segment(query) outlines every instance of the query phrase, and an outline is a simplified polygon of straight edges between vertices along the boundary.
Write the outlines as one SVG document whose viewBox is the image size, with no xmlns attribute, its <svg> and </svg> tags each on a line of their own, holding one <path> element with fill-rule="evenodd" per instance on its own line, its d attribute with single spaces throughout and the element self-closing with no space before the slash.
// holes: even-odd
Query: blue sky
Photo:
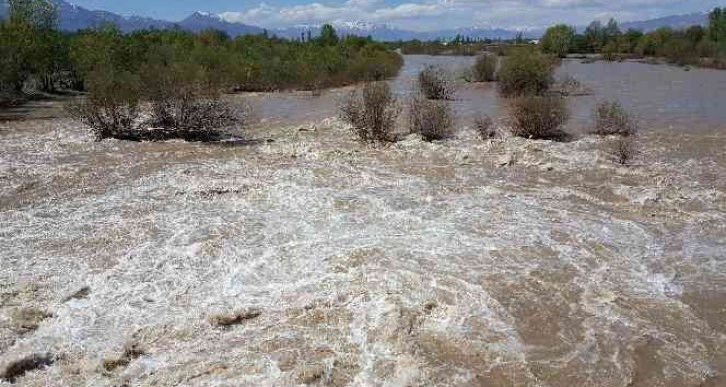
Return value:
<svg viewBox="0 0 726 387">
<path fill-rule="evenodd" d="M 128 15 L 134 14 L 175 21 L 183 18 L 195 11 L 204 11 L 220 14 L 227 20 L 247 23 L 265 27 L 281 27 L 298 24 L 356 21 L 379 23 L 420 31 L 469 26 L 518 28 L 533 28 L 545 26 L 558 22 L 581 25 L 595 19 L 604 19 L 615 17 L 622 21 L 642 20 L 669 15 L 706 11 L 724 4 L 724 0 L 341 0 L 268 0 L 264 1 L 230 0 L 70 0 L 76 4 L 91 9 L 101 9 Z"/>
</svg>

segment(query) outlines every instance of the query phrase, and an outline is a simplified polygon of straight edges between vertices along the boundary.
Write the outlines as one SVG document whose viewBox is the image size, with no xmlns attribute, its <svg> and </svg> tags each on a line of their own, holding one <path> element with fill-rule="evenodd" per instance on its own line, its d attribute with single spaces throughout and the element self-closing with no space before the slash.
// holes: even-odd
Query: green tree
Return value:
<svg viewBox="0 0 726 387">
<path fill-rule="evenodd" d="M 571 50 L 575 35 L 575 29 L 564 24 L 559 24 L 552 27 L 548 28 L 540 43 L 543 52 L 554 54 L 563 59 Z"/>
<path fill-rule="evenodd" d="M 726 51 L 726 8 L 715 8 L 709 15 L 708 35 L 711 40 L 717 43 L 720 47 L 722 51 Z"/>
<path fill-rule="evenodd" d="M 333 26 L 329 24 L 324 24 L 321 29 L 321 34 L 319 40 L 322 45 L 327 46 L 333 46 L 338 44 L 339 40 L 338 36 Z"/>
<path fill-rule="evenodd" d="M 8 18 L 0 23 L 0 88 L 5 93 L 20 94 L 27 80 L 31 77 L 37 77 L 45 88 L 52 90 L 51 74 L 57 70 L 57 64 L 62 51 L 61 43 L 63 38 L 55 30 L 57 22 L 56 4 L 49 0 L 8 0 Z"/>
<path fill-rule="evenodd" d="M 26 23 L 38 30 L 48 30 L 55 29 L 57 22 L 57 7 L 54 1 L 47 0 L 8 0 L 9 16 L 10 23 Z"/>
</svg>

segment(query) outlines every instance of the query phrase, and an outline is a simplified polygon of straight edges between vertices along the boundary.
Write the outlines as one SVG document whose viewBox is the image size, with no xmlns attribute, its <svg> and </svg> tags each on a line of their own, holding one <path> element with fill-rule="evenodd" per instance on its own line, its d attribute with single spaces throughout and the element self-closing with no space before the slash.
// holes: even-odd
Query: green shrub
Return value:
<svg viewBox="0 0 726 387">
<path fill-rule="evenodd" d="M 452 136 L 454 129 L 454 122 L 452 110 L 448 102 L 443 100 L 431 100 L 421 95 L 417 95 L 410 100 L 409 115 L 410 132 L 420 134 L 425 141 L 443 140 Z"/>
<path fill-rule="evenodd" d="M 637 124 L 627 111 L 623 108 L 621 104 L 616 101 L 606 101 L 598 104 L 595 109 L 595 126 L 593 133 L 600 135 L 614 135 L 629 136 L 637 134 L 638 129 Z"/>
<path fill-rule="evenodd" d="M 430 65 L 419 72 L 418 79 L 419 87 L 422 94 L 428 99 L 441 100 L 447 100 L 453 98 L 453 86 L 447 79 L 447 74 L 443 69 Z"/>
<path fill-rule="evenodd" d="M 361 90 L 356 90 L 343 100 L 339 106 L 341 119 L 350 125 L 357 136 L 361 141 L 370 143 L 381 142 L 390 142 L 395 140 L 394 133 L 395 124 L 399 113 L 397 102 L 387 82 L 370 82 L 365 84 Z"/>
<path fill-rule="evenodd" d="M 543 96 L 525 96 L 511 100 L 509 106 L 509 111 L 512 124 L 512 133 L 516 136 L 533 139 L 543 139 L 561 141 L 565 140 L 569 137 L 561 128 L 567 121 L 569 117 L 569 113 L 565 99 L 561 97 Z"/>
<path fill-rule="evenodd" d="M 491 82 L 496 80 L 495 76 L 499 60 L 497 56 L 493 55 L 486 54 L 478 57 L 477 58 L 472 70 L 474 81 L 479 82 Z"/>
<path fill-rule="evenodd" d="M 529 95 L 541 95 L 547 92 L 553 82 L 553 78 L 554 68 L 552 58 L 533 50 L 514 50 L 510 56 L 504 59 L 498 74 L 499 90 L 502 96 L 507 97 L 513 97 Z"/>
</svg>

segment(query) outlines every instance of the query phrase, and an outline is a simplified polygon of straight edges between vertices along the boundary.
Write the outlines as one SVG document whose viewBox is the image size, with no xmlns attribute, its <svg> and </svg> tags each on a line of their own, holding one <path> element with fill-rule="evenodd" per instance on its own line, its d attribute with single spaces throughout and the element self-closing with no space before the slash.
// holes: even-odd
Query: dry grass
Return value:
<svg viewBox="0 0 726 387">
<path fill-rule="evenodd" d="M 420 72 L 418 76 L 418 82 L 421 93 L 428 99 L 439 100 L 448 100 L 453 98 L 454 88 L 451 82 L 447 78 L 447 74 L 443 69 L 433 66 L 428 66 Z"/>
<path fill-rule="evenodd" d="M 636 121 L 632 117 L 622 106 L 621 104 L 615 101 L 606 101 L 598 104 L 595 109 L 595 127 L 592 133 L 599 135 L 610 135 L 631 136 L 637 134 L 638 128 Z"/>
<path fill-rule="evenodd" d="M 472 69 L 473 77 L 474 81 L 479 82 L 492 82 L 496 80 L 496 73 L 499 61 L 499 59 L 496 55 L 485 54 L 478 57 Z"/>
<path fill-rule="evenodd" d="M 454 120 L 453 113 L 448 101 L 436 100 L 430 100 L 421 95 L 417 95 L 411 99 L 409 110 L 409 117 L 410 131 L 421 135 L 425 141 L 443 140 L 451 137 L 454 131 Z"/>
<path fill-rule="evenodd" d="M 509 105 L 510 117 L 512 121 L 512 133 L 516 136 L 533 139 L 542 139 L 560 141 L 565 140 L 570 136 L 560 128 L 568 121 L 569 113 L 565 99 L 558 97 L 527 96 L 529 97 L 520 97 L 512 100 Z"/>
<path fill-rule="evenodd" d="M 340 118 L 351 126 L 353 131 L 361 141 L 370 143 L 381 142 L 391 142 L 395 140 L 394 133 L 395 123 L 399 113 L 397 102 L 387 82 L 372 82 L 364 85 L 362 89 L 353 91 L 340 105 Z"/>
</svg>

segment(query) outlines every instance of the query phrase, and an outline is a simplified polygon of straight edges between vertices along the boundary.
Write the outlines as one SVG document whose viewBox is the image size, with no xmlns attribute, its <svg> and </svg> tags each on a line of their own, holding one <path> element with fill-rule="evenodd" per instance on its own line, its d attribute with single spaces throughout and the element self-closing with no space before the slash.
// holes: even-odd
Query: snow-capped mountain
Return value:
<svg viewBox="0 0 726 387">
<path fill-rule="evenodd" d="M 123 32 L 152 28 L 161 29 L 178 27 L 197 32 L 206 29 L 215 29 L 223 31 L 232 36 L 263 33 L 264 28 L 226 20 L 220 15 L 203 12 L 196 12 L 180 22 L 174 22 L 135 16 L 128 17 L 109 12 L 89 10 L 62 0 L 54 0 L 58 6 L 60 29 L 70 31 L 98 26 L 108 23 L 116 24 Z M 451 39 L 458 35 L 466 37 L 484 39 L 511 39 L 516 37 L 520 31 L 500 28 L 471 27 L 423 32 L 410 31 L 386 25 L 361 21 L 332 21 L 339 35 L 370 36 L 378 40 L 389 41 L 419 39 L 420 40 Z M 632 28 L 649 31 L 662 27 L 682 28 L 696 24 L 707 25 L 707 14 L 702 13 L 672 16 L 645 21 L 621 23 L 622 30 Z M 322 24 L 312 24 L 308 25 L 298 25 L 285 28 L 267 29 L 269 33 L 282 37 L 295 39 L 307 36 L 308 32 L 314 36 L 319 34 Z M 523 36 L 527 38 L 539 38 L 544 31 L 540 29 L 521 31 Z M 7 13 L 7 2 L 3 0 L 0 4 L 0 18 Z"/>
<path fill-rule="evenodd" d="M 196 12 L 177 24 L 181 27 L 196 32 L 208 29 L 214 29 L 226 32 L 231 36 L 235 36 L 249 34 L 258 34 L 263 32 L 262 28 L 239 23 L 234 23 L 226 21 L 219 15 L 203 12 Z"/>
</svg>

